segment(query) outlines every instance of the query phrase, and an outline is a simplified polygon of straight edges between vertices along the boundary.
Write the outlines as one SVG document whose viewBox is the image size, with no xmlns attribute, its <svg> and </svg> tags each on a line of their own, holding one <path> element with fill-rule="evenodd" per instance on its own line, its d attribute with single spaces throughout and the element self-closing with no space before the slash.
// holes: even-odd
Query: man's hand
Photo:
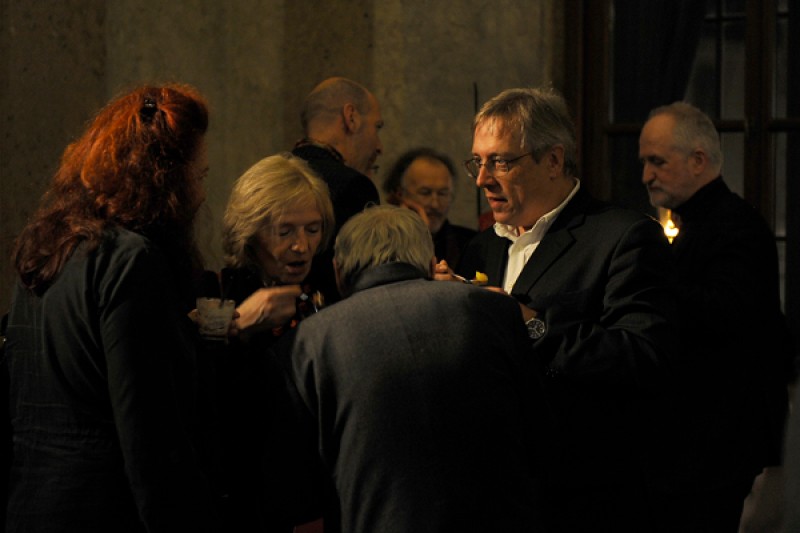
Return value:
<svg viewBox="0 0 800 533">
<path fill-rule="evenodd" d="M 437 281 L 455 281 L 464 282 L 463 278 L 460 277 L 455 274 L 444 259 L 443 259 L 434 266 L 434 274 L 433 278 Z"/>
<path fill-rule="evenodd" d="M 526 322 L 531 319 L 536 317 L 538 314 L 536 310 L 530 308 L 525 305 L 520 303 L 520 307 L 522 311 L 523 321 Z"/>
<path fill-rule="evenodd" d="M 400 196 L 399 199 L 399 206 L 404 207 L 413 211 L 417 213 L 422 219 L 425 224 L 430 228 L 430 221 L 426 212 L 425 207 L 418 203 L 406 197 Z"/>
</svg>

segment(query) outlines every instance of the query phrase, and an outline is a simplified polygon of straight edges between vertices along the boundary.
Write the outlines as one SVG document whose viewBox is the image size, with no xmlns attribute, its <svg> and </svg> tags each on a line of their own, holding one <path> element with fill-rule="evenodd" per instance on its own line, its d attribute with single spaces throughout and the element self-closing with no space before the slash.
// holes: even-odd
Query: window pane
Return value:
<svg viewBox="0 0 800 533">
<path fill-rule="evenodd" d="M 746 1 L 744 0 L 724 0 L 723 4 L 724 16 L 728 17 L 733 16 L 738 16 L 743 17 L 745 13 L 746 5 L 745 7 Z M 708 2 L 709 4 L 713 5 L 717 2 Z"/>
<path fill-rule="evenodd" d="M 783 6 L 779 6 L 776 12 L 776 30 L 774 38 L 775 56 L 772 75 L 773 79 L 773 107 L 772 112 L 774 117 L 779 118 L 787 118 L 786 96 L 788 93 L 787 85 L 788 63 L 788 27 L 789 25 L 787 7 L 785 2 L 777 2 Z"/>
<path fill-rule="evenodd" d="M 723 154 L 723 174 L 725 181 L 732 190 L 743 197 L 744 195 L 744 178 L 743 174 L 744 164 L 744 133 L 724 133 L 720 135 Z"/>
<path fill-rule="evenodd" d="M 785 303 L 786 293 L 786 241 L 779 240 L 777 243 L 779 265 L 780 279 L 780 288 L 781 306 L 784 311 L 786 311 L 786 301 Z"/>
<path fill-rule="evenodd" d="M 773 135 L 773 144 L 775 167 L 775 219 L 774 224 L 776 235 L 785 237 L 786 231 L 787 203 L 787 135 L 784 133 Z"/>
<path fill-rule="evenodd" d="M 642 167 L 638 157 L 638 140 L 639 136 L 638 131 L 636 134 L 616 135 L 609 138 L 609 155 L 610 169 L 612 180 L 612 199 L 617 202 L 640 211 L 654 215 L 656 211 L 650 206 L 645 188 L 641 181 Z"/>
<path fill-rule="evenodd" d="M 743 21 L 723 22 L 723 32 L 721 65 L 722 70 L 721 119 L 744 119 L 745 59 L 744 34 L 745 26 Z"/>
<path fill-rule="evenodd" d="M 711 114 L 712 118 L 716 118 L 716 111 L 719 107 L 717 90 L 718 82 L 716 59 L 718 54 L 716 37 L 717 31 L 715 22 L 706 20 L 703 25 L 694 62 L 692 67 L 685 98 L 689 102 Z"/>
</svg>

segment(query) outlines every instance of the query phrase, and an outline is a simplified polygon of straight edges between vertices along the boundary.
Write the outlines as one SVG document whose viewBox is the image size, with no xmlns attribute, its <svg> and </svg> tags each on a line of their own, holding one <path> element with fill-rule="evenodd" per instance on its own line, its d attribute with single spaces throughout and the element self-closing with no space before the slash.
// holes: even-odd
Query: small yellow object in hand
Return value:
<svg viewBox="0 0 800 533">
<path fill-rule="evenodd" d="M 481 284 L 485 284 L 488 283 L 488 276 L 484 273 L 477 271 L 476 270 L 474 282 Z"/>
</svg>

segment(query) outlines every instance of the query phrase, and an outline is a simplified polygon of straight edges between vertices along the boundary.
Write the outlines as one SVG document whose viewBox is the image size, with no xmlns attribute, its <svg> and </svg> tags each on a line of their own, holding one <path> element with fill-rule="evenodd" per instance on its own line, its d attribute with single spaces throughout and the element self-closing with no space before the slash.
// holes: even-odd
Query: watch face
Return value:
<svg viewBox="0 0 800 533">
<path fill-rule="evenodd" d="M 546 331 L 546 327 L 543 321 L 537 318 L 532 318 L 526 322 L 529 337 L 532 339 L 538 339 L 544 335 Z"/>
</svg>

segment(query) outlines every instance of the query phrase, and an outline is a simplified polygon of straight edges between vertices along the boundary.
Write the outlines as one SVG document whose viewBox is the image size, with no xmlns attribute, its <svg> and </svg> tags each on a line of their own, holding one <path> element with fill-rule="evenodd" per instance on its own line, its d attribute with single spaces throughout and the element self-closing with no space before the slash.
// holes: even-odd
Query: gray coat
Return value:
<svg viewBox="0 0 800 533">
<path fill-rule="evenodd" d="M 353 295 L 299 324 L 291 355 L 291 378 L 299 394 L 299 413 L 311 424 L 323 464 L 334 482 L 341 509 L 341 529 L 350 533 L 534 531 L 537 484 L 533 438 L 545 435 L 547 418 L 538 381 L 529 368 L 529 342 L 517 303 L 510 297 L 467 285 L 427 280 L 408 264 L 392 263 L 368 270 L 358 278 Z"/>
</svg>

